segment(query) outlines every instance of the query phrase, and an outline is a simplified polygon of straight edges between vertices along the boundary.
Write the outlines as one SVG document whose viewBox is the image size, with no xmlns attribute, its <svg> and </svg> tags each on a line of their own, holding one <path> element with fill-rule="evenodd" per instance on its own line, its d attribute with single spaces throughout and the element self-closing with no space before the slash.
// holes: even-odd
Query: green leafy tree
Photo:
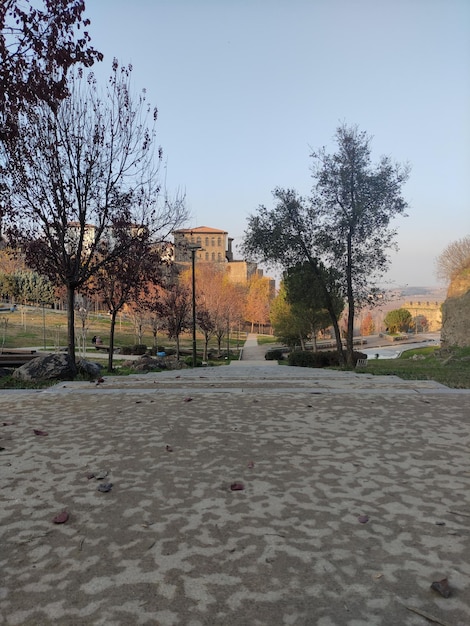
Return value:
<svg viewBox="0 0 470 626">
<path fill-rule="evenodd" d="M 293 306 L 293 310 L 309 320 L 310 334 L 314 344 L 314 350 L 316 350 L 316 339 L 318 332 L 331 324 L 330 315 L 325 305 L 325 300 L 322 288 L 322 281 L 329 286 L 329 291 L 337 319 L 339 318 L 344 307 L 344 303 L 340 293 L 338 278 L 333 271 L 319 266 L 319 277 L 308 262 L 300 263 L 289 269 L 284 273 L 284 278 L 287 299 Z"/>
<path fill-rule="evenodd" d="M 259 208 L 257 215 L 250 215 L 244 241 L 245 254 L 261 261 L 287 268 L 299 263 L 308 262 L 319 281 L 324 297 L 325 306 L 331 317 L 340 358 L 342 354 L 340 329 L 337 323 L 334 296 L 337 284 L 328 284 L 322 276 L 322 268 L 334 270 L 339 278 L 342 296 L 346 299 L 348 313 L 346 361 L 351 366 L 354 362 L 353 331 L 356 308 L 366 304 L 389 265 L 388 251 L 395 247 L 396 232 L 390 225 L 394 217 L 404 214 L 407 205 L 402 196 L 402 187 L 409 175 L 409 167 L 394 164 L 389 157 L 382 157 L 376 165 L 372 165 L 370 137 L 353 126 L 341 125 L 336 132 L 337 151 L 330 155 L 324 148 L 313 153 L 312 175 L 314 182 L 311 196 L 307 201 L 292 190 L 275 189 L 274 194 L 276 205 L 270 210 L 263 206 Z"/>
<path fill-rule="evenodd" d="M 270 319 L 275 336 L 283 343 L 290 347 L 300 344 L 303 349 L 311 331 L 311 327 L 310 320 L 304 309 L 300 306 L 292 305 L 287 298 L 285 283 L 281 281 L 279 292 L 272 302 L 270 312 Z"/>
<path fill-rule="evenodd" d="M 393 334 L 400 332 L 406 332 L 412 324 L 413 320 L 411 313 L 407 309 L 401 308 L 390 311 L 384 318 L 384 323 L 389 332 Z"/>
</svg>

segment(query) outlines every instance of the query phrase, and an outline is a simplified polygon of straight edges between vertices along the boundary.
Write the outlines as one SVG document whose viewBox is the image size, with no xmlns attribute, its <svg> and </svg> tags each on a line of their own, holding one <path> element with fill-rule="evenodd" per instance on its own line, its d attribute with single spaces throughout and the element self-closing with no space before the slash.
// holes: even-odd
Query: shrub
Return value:
<svg viewBox="0 0 470 626">
<path fill-rule="evenodd" d="M 265 354 L 265 359 L 268 360 L 282 360 L 283 358 L 284 351 L 281 349 L 274 349 L 267 351 Z"/>
<path fill-rule="evenodd" d="M 339 355 L 337 351 L 325 351 L 315 352 L 298 351 L 289 353 L 288 358 L 288 364 L 292 366 L 305 367 L 314 367 L 318 368 L 329 367 L 338 367 L 340 364 Z M 353 352 L 354 366 L 359 358 L 364 359 L 368 356 L 359 352 Z"/>
<path fill-rule="evenodd" d="M 143 344 L 137 344 L 133 346 L 131 350 L 131 354 L 138 355 L 142 355 L 146 354 L 147 350 L 147 346 Z"/>
</svg>

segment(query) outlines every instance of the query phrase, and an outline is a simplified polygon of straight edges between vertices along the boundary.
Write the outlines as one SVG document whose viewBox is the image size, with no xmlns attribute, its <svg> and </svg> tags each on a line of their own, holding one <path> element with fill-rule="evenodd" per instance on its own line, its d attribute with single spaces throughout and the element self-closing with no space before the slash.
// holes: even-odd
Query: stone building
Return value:
<svg viewBox="0 0 470 626">
<path fill-rule="evenodd" d="M 232 247 L 233 239 L 229 237 L 227 231 L 205 226 L 200 227 L 179 229 L 173 232 L 174 244 L 174 263 L 185 265 L 191 263 L 192 250 L 195 249 L 195 258 L 197 263 L 217 263 L 224 264 L 227 274 L 234 283 L 246 284 L 255 275 L 263 277 L 263 270 L 259 269 L 256 263 L 243 260 L 234 259 Z M 272 283 L 273 291 L 275 287 L 275 280 L 269 279 Z"/>
</svg>

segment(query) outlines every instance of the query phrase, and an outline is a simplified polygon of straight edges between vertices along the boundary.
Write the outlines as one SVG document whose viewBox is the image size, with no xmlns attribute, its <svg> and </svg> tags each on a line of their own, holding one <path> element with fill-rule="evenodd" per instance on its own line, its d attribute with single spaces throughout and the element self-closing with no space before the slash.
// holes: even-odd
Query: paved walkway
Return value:
<svg viewBox="0 0 470 626">
<path fill-rule="evenodd" d="M 242 366 L 202 368 L 118 378 L 105 377 L 105 383 L 64 382 L 46 390 L 1 392 L 0 397 L 0 483 L 2 498 L 0 518 L 0 624 L 29 626 L 148 625 L 173 626 L 422 626 L 433 623 L 456 626 L 470 625 L 470 420 L 468 391 L 457 392 L 430 381 L 403 381 L 397 378 L 279 366 L 256 360 Z M 452 592 L 448 599 L 431 589 L 431 583 L 447 578 Z M 64 524 L 54 524 L 52 519 L 65 509 L 70 517 Z M 96 490 L 102 483 L 113 483 L 109 493 Z"/>
<path fill-rule="evenodd" d="M 247 363 L 252 365 L 255 363 L 262 365 L 278 365 L 277 361 L 265 361 L 265 354 L 268 348 L 272 348 L 271 344 L 265 345 L 258 345 L 257 334 L 248 334 L 247 338 L 243 347 L 242 354 L 241 353 L 242 358 L 238 361 L 232 361 L 231 365 L 240 365 L 245 366 Z"/>
</svg>

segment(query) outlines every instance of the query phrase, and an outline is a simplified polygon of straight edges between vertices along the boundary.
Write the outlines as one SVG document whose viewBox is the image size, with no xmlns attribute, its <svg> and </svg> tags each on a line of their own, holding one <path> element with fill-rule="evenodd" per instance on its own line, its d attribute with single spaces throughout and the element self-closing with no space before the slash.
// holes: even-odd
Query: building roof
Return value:
<svg viewBox="0 0 470 626">
<path fill-rule="evenodd" d="M 173 231 L 173 233 L 184 234 L 200 234 L 204 233 L 215 234 L 223 234 L 225 235 L 229 233 L 226 231 L 205 226 L 201 226 L 193 228 L 188 228 L 180 229 Z"/>
</svg>

